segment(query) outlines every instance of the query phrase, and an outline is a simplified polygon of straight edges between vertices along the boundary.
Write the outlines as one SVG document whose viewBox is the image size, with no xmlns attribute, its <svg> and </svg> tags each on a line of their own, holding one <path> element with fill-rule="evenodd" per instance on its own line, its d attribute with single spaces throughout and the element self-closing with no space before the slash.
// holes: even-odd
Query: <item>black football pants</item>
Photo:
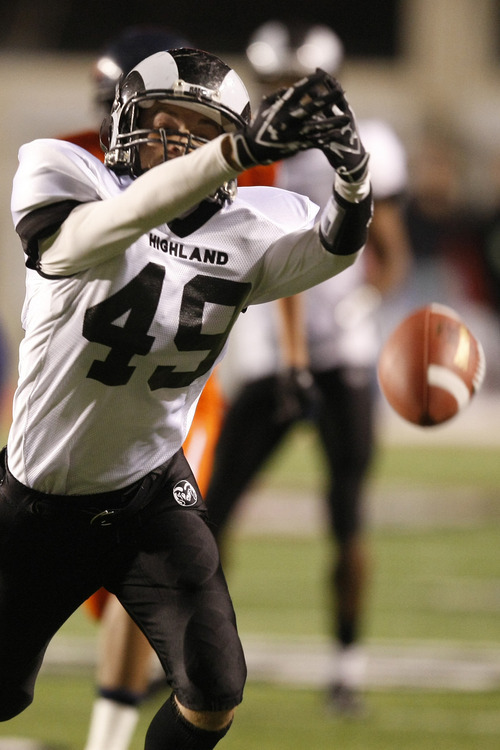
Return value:
<svg viewBox="0 0 500 750">
<path fill-rule="evenodd" d="M 35 681 L 49 642 L 61 625 L 91 594 L 103 586 L 114 593 L 147 636 L 158 655 L 172 689 L 185 707 L 195 710 L 227 710 L 241 702 L 246 669 L 231 602 L 213 536 L 207 524 L 204 502 L 181 450 L 155 476 L 153 482 L 143 481 L 125 492 L 74 498 L 43 495 L 26 488 L 2 468 L 0 491 L 0 721 L 14 717 L 32 702 Z M 131 494 L 146 487 L 148 502 L 135 513 L 126 514 Z M 117 509 L 115 516 L 102 513 L 111 507 Z"/>
</svg>

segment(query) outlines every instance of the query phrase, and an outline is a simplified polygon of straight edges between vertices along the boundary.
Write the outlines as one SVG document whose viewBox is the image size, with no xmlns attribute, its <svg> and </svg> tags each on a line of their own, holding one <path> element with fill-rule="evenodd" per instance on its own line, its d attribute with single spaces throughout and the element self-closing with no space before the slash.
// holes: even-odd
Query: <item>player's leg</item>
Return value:
<svg viewBox="0 0 500 750">
<path fill-rule="evenodd" d="M 101 624 L 100 645 L 98 657 L 96 699 L 93 705 L 88 736 L 85 750 L 126 750 L 130 744 L 139 716 L 139 706 L 163 681 L 151 682 L 151 664 L 155 654 L 142 632 L 129 616 L 115 597 L 102 589 L 86 603 L 86 608 Z M 213 454 L 220 429 L 223 412 L 223 401 L 214 375 L 212 375 L 201 395 L 190 431 L 184 445 L 185 455 L 197 478 L 197 482 L 202 492 L 208 484 L 213 460 Z M 103 602 L 103 591 L 107 598 Z"/>
<path fill-rule="evenodd" d="M 229 408 L 224 419 L 216 448 L 212 475 L 205 497 L 214 534 L 220 543 L 223 537 L 228 521 L 245 491 L 291 427 L 293 420 L 281 419 L 277 413 L 279 399 L 277 378 L 271 376 L 246 384 Z"/>
<path fill-rule="evenodd" d="M 323 396 L 323 406 L 318 417 L 318 426 L 329 469 L 328 510 L 335 549 L 333 553 L 331 574 L 332 614 L 332 630 L 338 646 L 336 657 L 336 675 L 332 689 L 340 709 L 355 710 L 354 692 L 360 688 L 364 675 L 364 655 L 359 646 L 364 609 L 368 570 L 367 547 L 364 530 L 362 505 L 364 488 L 373 452 L 373 386 L 371 370 L 344 368 L 315 374 L 315 378 Z"/>
<path fill-rule="evenodd" d="M 154 717 L 146 737 L 146 750 L 162 750 L 166 747 L 174 747 L 178 750 L 209 750 L 225 735 L 232 721 L 235 706 L 240 702 L 246 670 L 227 588 L 219 565 L 216 543 L 204 520 L 194 513 L 173 510 L 163 524 L 155 518 L 156 529 L 164 538 L 171 533 L 171 558 L 161 566 L 164 578 L 172 585 L 159 584 L 159 572 L 149 552 L 147 561 L 139 556 L 138 568 L 147 580 L 156 581 L 152 590 L 153 599 L 145 603 L 142 590 L 142 608 L 149 613 L 141 623 L 147 630 L 158 653 L 173 693 Z M 129 597 L 135 599 L 134 586 L 127 586 L 122 598 L 127 607 L 136 606 Z"/>
<path fill-rule="evenodd" d="M 139 717 L 139 706 L 146 697 L 150 681 L 152 659 L 154 655 L 151 647 L 142 632 L 129 616 L 115 596 L 109 595 L 102 614 L 97 673 L 97 696 L 93 705 L 89 730 L 85 750 L 125 750 L 129 745 Z"/>
<path fill-rule="evenodd" d="M 213 748 L 230 726 L 235 706 L 241 701 L 246 669 L 232 605 L 220 564 L 217 545 L 207 524 L 205 511 L 194 479 L 180 454 L 167 481 L 162 481 L 162 496 L 153 501 L 142 514 L 132 536 L 124 546 L 123 566 L 106 583 L 106 587 L 114 592 L 147 636 L 157 653 L 175 697 L 164 704 L 152 721 L 146 740 L 146 750 L 163 750 L 167 747 L 174 747 L 178 750 Z M 176 502 L 173 488 L 184 485 L 184 493 Z"/>
<path fill-rule="evenodd" d="M 169 698 L 158 711 L 151 723 L 146 736 L 145 750 L 164 750 L 171 747 L 177 750 L 211 750 L 229 731 L 234 715 L 234 709 L 230 710 L 204 712 L 191 710 L 182 705 L 172 692 Z"/>
<path fill-rule="evenodd" d="M 17 483 L 10 474 L 4 474 L 0 488 L 0 720 L 8 720 L 21 712 L 32 702 L 35 683 L 46 649 L 52 637 L 70 615 L 97 587 L 95 580 L 96 571 L 92 569 L 93 551 L 85 540 L 88 533 L 88 521 L 85 530 L 73 527 L 66 519 L 54 518 L 38 502 L 39 495 Z M 88 560 L 84 553 L 89 550 Z"/>
<path fill-rule="evenodd" d="M 89 730 L 85 750 L 127 750 L 139 717 L 139 707 L 156 685 L 151 683 L 151 666 L 154 653 L 143 633 L 129 616 L 115 597 L 102 589 L 86 603 L 86 608 L 101 623 L 100 646 L 98 656 L 96 698 L 93 704 Z M 213 456 L 223 414 L 223 401 L 214 375 L 212 375 L 201 395 L 190 431 L 184 445 L 186 457 L 197 478 L 197 482 L 203 492 L 208 484 L 213 460 Z"/>
</svg>

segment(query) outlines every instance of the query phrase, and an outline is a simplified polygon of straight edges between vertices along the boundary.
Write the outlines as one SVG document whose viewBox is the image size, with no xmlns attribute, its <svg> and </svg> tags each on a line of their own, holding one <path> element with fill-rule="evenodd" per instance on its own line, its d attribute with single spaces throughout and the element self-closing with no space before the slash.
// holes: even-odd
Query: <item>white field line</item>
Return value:
<svg viewBox="0 0 500 750">
<path fill-rule="evenodd" d="M 482 644 L 426 641 L 412 642 L 384 642 L 366 643 L 366 688 L 371 689 L 392 689 L 400 687 L 472 691 L 477 690 L 495 690 L 500 688 L 500 643 Z M 249 679 L 301 687 L 322 688 L 331 682 L 334 671 L 334 658 L 331 645 L 327 640 L 283 637 L 247 636 L 243 634 L 242 638 L 248 666 Z M 43 669 L 53 673 L 77 669 L 94 670 L 97 656 L 97 639 L 57 636 L 49 647 Z M 156 678 L 159 673 L 159 663 L 153 667 Z"/>
</svg>

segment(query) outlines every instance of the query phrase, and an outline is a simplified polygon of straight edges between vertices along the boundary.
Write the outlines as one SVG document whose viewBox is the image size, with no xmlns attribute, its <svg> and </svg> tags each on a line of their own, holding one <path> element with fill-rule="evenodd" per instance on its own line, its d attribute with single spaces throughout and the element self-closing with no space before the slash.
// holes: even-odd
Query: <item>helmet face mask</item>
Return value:
<svg viewBox="0 0 500 750">
<path fill-rule="evenodd" d="M 246 124 L 250 116 L 249 96 L 243 83 L 237 74 L 217 57 L 199 50 L 183 48 L 156 53 L 143 60 L 118 84 L 115 98 L 110 115 L 105 119 L 101 128 L 101 142 L 106 153 L 105 164 L 118 174 L 127 174 L 137 178 L 144 170 L 140 163 L 139 147 L 150 139 L 161 140 L 164 147 L 164 158 L 167 158 L 167 140 L 173 135 L 176 145 L 185 141 L 185 154 L 201 145 L 205 139 L 172 131 L 144 129 L 140 127 L 140 112 L 157 102 L 171 104 L 196 111 L 213 121 L 220 127 L 222 132 L 233 132 Z"/>
</svg>

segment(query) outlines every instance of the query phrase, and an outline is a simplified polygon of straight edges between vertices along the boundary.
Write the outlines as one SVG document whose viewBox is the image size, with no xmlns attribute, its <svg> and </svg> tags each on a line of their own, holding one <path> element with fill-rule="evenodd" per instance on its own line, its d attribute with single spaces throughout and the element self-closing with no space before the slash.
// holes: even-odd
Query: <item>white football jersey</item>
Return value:
<svg viewBox="0 0 500 750">
<path fill-rule="evenodd" d="M 180 448 L 187 434 L 201 390 L 224 351 L 227 336 L 242 308 L 295 293 L 334 275 L 352 262 L 353 256 L 337 256 L 325 251 L 313 226 L 317 207 L 304 197 L 273 188 L 241 188 L 235 201 L 210 217 L 201 227 L 190 226 L 190 217 L 153 228 L 117 254 L 69 276 L 47 276 L 32 268 L 27 268 L 26 297 L 23 312 L 24 339 L 20 348 L 19 380 L 14 400 L 13 422 L 8 441 L 9 467 L 18 481 L 44 492 L 62 494 L 87 494 L 127 486 L 166 460 Z M 70 199 L 79 202 L 100 201 L 121 194 L 133 181 L 117 176 L 76 145 L 45 139 L 22 147 L 12 200 L 14 224 L 36 221 L 37 211 Z M 134 218 L 126 215 L 113 222 L 127 231 Z M 117 209 L 110 200 L 110 212 Z"/>
</svg>

